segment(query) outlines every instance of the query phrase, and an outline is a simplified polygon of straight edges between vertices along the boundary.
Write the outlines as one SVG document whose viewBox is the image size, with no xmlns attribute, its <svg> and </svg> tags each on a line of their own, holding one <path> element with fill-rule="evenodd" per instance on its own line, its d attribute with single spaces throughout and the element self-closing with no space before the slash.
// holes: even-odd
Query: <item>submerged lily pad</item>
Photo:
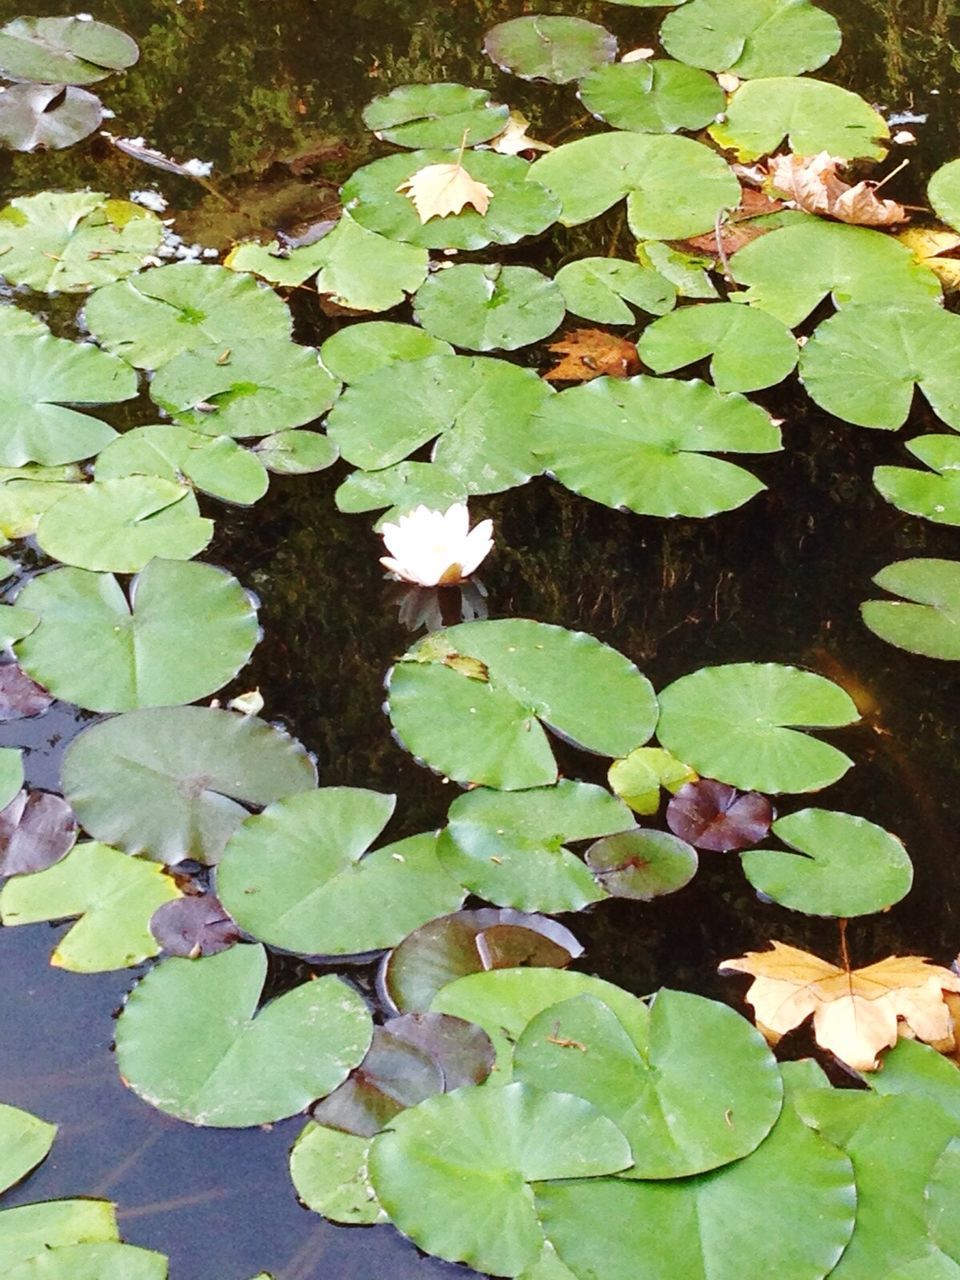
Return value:
<svg viewBox="0 0 960 1280">
<path fill-rule="evenodd" d="M 960 661 L 960 562 L 929 558 L 898 561 L 885 567 L 873 579 L 877 586 L 904 598 L 900 600 L 872 600 L 861 605 L 861 613 L 866 626 L 882 639 L 907 651 L 929 657 Z"/>
<path fill-rule="evenodd" d="M 51 1148 L 58 1128 L 23 1110 L 4 1104 L 0 1104 L 0 1194 L 20 1181 L 45 1159 Z"/>
<path fill-rule="evenodd" d="M 124 32 L 110 25 L 84 17 L 18 17 L 0 29 L 0 74 L 9 79 L 51 84 L 78 85 L 93 83 L 118 70 L 124 70 L 136 62 L 140 54 L 136 42 Z"/>
<path fill-rule="evenodd" d="M 369 321 L 344 327 L 327 339 L 320 347 L 321 360 L 334 376 L 345 383 L 353 383 L 368 374 L 405 361 L 417 361 L 431 356 L 454 354 L 451 345 L 408 324 L 388 321 Z"/>
<path fill-rule="evenodd" d="M 682 382 L 641 376 L 625 380 L 602 377 L 563 392 L 545 405 L 536 420 L 535 451 L 544 467 L 569 489 L 612 507 L 663 517 L 684 516 L 703 517 L 739 507 L 766 487 L 754 475 L 729 462 L 709 456 L 705 451 L 766 453 L 781 448 L 780 432 L 761 408 L 738 395 L 723 396 L 701 381 Z"/>
<path fill-rule="evenodd" d="M 257 613 L 251 597 L 231 575 L 209 564 L 152 559 L 130 585 L 129 599 L 113 575 L 66 567 L 33 577 L 19 594 L 18 601 L 39 615 L 39 626 L 18 645 L 17 656 L 25 670 L 61 699 L 95 711 L 120 711 L 193 702 L 227 684 L 248 661 L 258 638 Z"/>
<path fill-rule="evenodd" d="M 332 1221 L 352 1225 L 368 1225 L 389 1220 L 377 1200 L 366 1173 L 370 1140 L 310 1122 L 301 1132 L 290 1153 L 290 1170 L 295 1188 L 301 1200 L 308 1208 Z"/>
<path fill-rule="evenodd" d="M 131 429 L 112 441 L 97 455 L 95 477 L 100 481 L 136 475 L 156 476 L 169 481 L 187 480 L 198 490 L 225 501 L 245 505 L 253 504 L 267 491 L 268 479 L 261 455 L 251 453 L 226 436 L 209 438 L 187 428 L 171 425 L 150 425 Z M 320 437 L 326 449 L 333 450 L 324 437 Z"/>
<path fill-rule="evenodd" d="M 813 156 L 825 151 L 841 159 L 865 158 L 879 160 L 885 156 L 890 134 L 888 125 L 881 115 L 860 96 L 834 84 L 806 77 L 777 76 L 743 83 L 731 97 L 723 121 L 712 126 L 709 133 L 720 146 L 734 150 L 741 161 L 752 161 L 775 151 L 783 144 L 797 156 Z"/>
<path fill-rule="evenodd" d="M 605 837 L 590 846 L 584 857 L 598 882 L 612 896 L 647 901 L 679 890 L 692 880 L 698 868 L 698 858 L 695 849 L 684 840 L 666 832 L 635 827 L 622 833 Z"/>
<path fill-rule="evenodd" d="M 637 345 L 641 360 L 657 373 L 668 373 L 710 356 L 710 376 L 720 392 L 757 390 L 777 384 L 791 373 L 797 362 L 799 351 L 796 341 L 783 323 L 768 313 L 733 303 L 714 303 L 682 308 L 648 326 Z"/>
<path fill-rule="evenodd" d="M 577 17 L 566 16 L 529 15 L 500 23 L 487 32 L 484 42 L 484 53 L 503 69 L 529 80 L 544 80 L 557 84 L 578 80 L 595 66 L 612 61 L 617 53 L 617 39 L 604 27 Z"/>
<path fill-rule="evenodd" d="M 841 35 L 839 25 L 833 16 L 805 0 L 738 0 L 734 5 L 727 0 L 691 0 L 667 16 L 661 28 L 660 37 L 665 49 L 680 62 L 718 72 L 733 72 L 743 79 L 777 76 L 791 76 L 817 69 L 840 49 Z"/>
<path fill-rule="evenodd" d="M 458 148 L 464 138 L 470 147 L 493 138 L 506 127 L 509 111 L 507 106 L 491 102 L 488 91 L 453 83 L 401 85 L 386 95 L 376 98 L 365 107 L 362 114 L 364 123 L 380 139 L 408 148 Z"/>
<path fill-rule="evenodd" d="M 464 348 L 481 351 L 500 349 L 514 350 L 545 338 L 559 326 L 565 314 L 564 298 L 556 283 L 531 267 L 476 264 L 459 265 L 430 276 L 414 297 L 414 317 L 428 333 Z"/>
<path fill-rule="evenodd" d="M 656 700 L 648 680 L 622 655 L 588 635 L 520 618 L 461 624 L 423 639 L 388 674 L 388 711 L 400 743 L 431 767 L 458 781 L 512 790 L 548 785 L 557 780 L 557 765 L 541 722 L 583 750 L 618 757 L 650 738 L 657 720 Z"/>
<path fill-rule="evenodd" d="M 689 762 L 699 772 L 739 788 L 772 794 L 815 791 L 841 778 L 853 762 L 838 749 L 803 732 L 799 728 L 836 728 L 854 723 L 860 718 L 852 700 L 842 688 L 817 674 L 778 664 L 735 663 L 703 668 L 672 683 L 659 694 L 661 714 L 657 730 L 660 741 L 678 757 Z"/>
<path fill-rule="evenodd" d="M 616 128 L 645 133 L 670 133 L 682 130 L 699 130 L 712 122 L 725 106 L 725 95 L 715 79 L 699 69 L 669 60 L 659 60 L 624 62 L 597 67 L 581 80 L 578 93 L 584 105 L 592 114 Z"/>
<path fill-rule="evenodd" d="M 170 865 L 189 858 L 208 863 L 217 861 L 227 841 L 254 806 L 263 807 L 284 796 L 316 787 L 317 774 L 313 763 L 298 741 L 260 720 L 226 711 L 199 707 L 176 707 L 130 712 L 87 728 L 68 748 L 62 768 L 62 786 L 86 831 L 94 838 L 133 853 L 143 853 Z"/>
<path fill-rule="evenodd" d="M 243 1127 L 273 1122 L 294 1114 L 338 1086 L 366 1052 L 372 1035 L 372 1020 L 361 997 L 339 977 L 323 976 L 296 987 L 257 1010 L 268 968 L 264 947 L 244 945 L 198 961 L 174 958 L 159 963 L 132 992 L 116 1024 L 116 1061 L 124 1082 L 148 1104 L 199 1126 Z"/>
<path fill-rule="evenodd" d="M 556 273 L 555 282 L 561 291 L 566 308 L 574 314 L 604 324 L 635 324 L 635 314 L 627 302 L 647 313 L 660 316 L 671 310 L 676 303 L 676 288 L 658 272 L 634 262 L 613 258 L 587 257 L 570 262 Z"/>
<path fill-rule="evenodd" d="M 902 511 L 928 519 L 935 523 L 955 526 L 960 524 L 960 437 L 934 434 L 922 436 L 906 443 L 906 448 L 929 467 L 931 471 L 895 466 L 878 466 L 873 473 L 874 484 L 884 498 Z"/>
<path fill-rule="evenodd" d="M 720 852 L 738 850 L 758 842 L 766 836 L 775 815 L 770 800 L 756 792 L 740 793 L 726 784 L 705 778 L 689 782 L 680 787 L 667 806 L 666 817 L 670 830 L 697 848 Z"/>
<path fill-rule="evenodd" d="M 32 152 L 38 148 L 61 149 L 68 147 L 92 133 L 103 120 L 103 108 L 99 98 L 85 90 L 58 84 L 52 85 L 23 84 L 6 86 L 0 98 L 0 144 L 21 152 Z"/>
<path fill-rule="evenodd" d="M 400 462 L 376 472 L 354 471 L 334 493 L 338 510 L 351 513 L 390 508 L 379 517 L 375 527 L 379 530 L 385 522 L 395 522 L 398 517 L 422 504 L 435 511 L 446 511 L 453 504 L 467 501 L 468 493 L 466 481 L 455 476 L 444 468 L 430 463 Z"/>
</svg>

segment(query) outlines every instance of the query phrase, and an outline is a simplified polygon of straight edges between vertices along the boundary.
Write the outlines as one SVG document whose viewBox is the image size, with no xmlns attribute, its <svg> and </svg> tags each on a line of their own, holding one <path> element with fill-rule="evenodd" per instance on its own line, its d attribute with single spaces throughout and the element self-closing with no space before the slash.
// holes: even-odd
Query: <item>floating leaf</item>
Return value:
<svg viewBox="0 0 960 1280">
<path fill-rule="evenodd" d="M 599 377 L 627 378 L 640 371 L 640 364 L 636 344 L 601 329 L 580 328 L 566 331 L 560 340 L 549 345 L 548 349 L 562 358 L 542 376 L 549 382 L 587 382 Z"/>
<path fill-rule="evenodd" d="M 579 79 L 596 66 L 613 61 L 617 51 L 617 39 L 603 27 L 576 17 L 533 15 L 508 20 L 493 27 L 485 36 L 484 53 L 501 68 L 528 80 L 545 80 L 555 84 L 562 84 Z"/>
<path fill-rule="evenodd" d="M 458 265 L 430 276 L 414 297 L 414 318 L 428 333 L 469 350 L 518 349 L 546 337 L 562 322 L 565 310 L 562 294 L 554 282 L 533 268 L 477 264 Z"/>
<path fill-rule="evenodd" d="M 17 656 L 26 671 L 61 699 L 95 711 L 124 711 L 142 707 L 171 706 L 198 700 L 227 684 L 248 661 L 258 638 L 257 613 L 250 596 L 231 575 L 209 564 L 152 559 L 131 584 L 128 596 L 113 576 L 65 567 L 32 578 L 18 596 L 19 602 L 39 615 L 39 625 L 18 647 Z"/>
<path fill-rule="evenodd" d="M 696 781 L 697 775 L 695 771 L 663 749 L 655 747 L 642 747 L 634 750 L 622 759 L 614 761 L 607 773 L 610 788 L 638 814 L 651 815 L 659 810 L 661 787 L 674 793 L 687 782 Z"/>
<path fill-rule="evenodd" d="M 708 273 L 715 265 L 713 255 L 686 253 L 671 246 L 655 241 L 649 241 L 637 245 L 637 258 L 640 263 L 656 270 L 675 286 L 680 296 L 703 299 L 717 299 L 718 295 L 716 288 Z M 715 224 L 711 234 L 715 243 Z"/>
<path fill-rule="evenodd" d="M 85 1242 L 71 1245 L 56 1246 L 23 1262 L 7 1273 L 7 1280 L 168 1280 L 168 1259 L 159 1253 L 117 1242 L 95 1243 Z"/>
<path fill-rule="evenodd" d="M 292 429 L 274 433 L 263 438 L 254 448 L 253 453 L 266 469 L 277 474 L 301 475 L 317 472 L 330 466 L 337 460 L 339 453 L 334 443 L 324 435 L 315 431 Z"/>
<path fill-rule="evenodd" d="M 114 1205 L 105 1200 L 73 1199 L 23 1205 L 3 1210 L 0 1214 L 0 1265 L 6 1278 L 14 1267 L 54 1249 L 78 1243 L 115 1242 L 119 1239 Z"/>
<path fill-rule="evenodd" d="M 60 796 L 46 792 L 21 790 L 0 813 L 0 876 L 15 876 L 40 871 L 56 863 L 67 855 L 77 839 L 77 822 L 71 807 Z"/>
<path fill-rule="evenodd" d="M 373 1022 L 361 998 L 345 981 L 331 975 L 305 982 L 257 1010 L 267 972 L 267 957 L 263 947 L 243 945 L 202 960 L 171 958 L 160 963 L 134 988 L 116 1024 L 116 1062 L 124 1082 L 148 1104 L 194 1124 L 217 1127 L 243 1127 L 274 1122 L 294 1114 L 339 1085 L 362 1058 L 370 1043 Z"/>
<path fill-rule="evenodd" d="M 49 693 L 25 673 L 16 662 L 0 664 L 0 721 L 8 721 L 37 716 L 47 710 L 53 701 Z"/>
<path fill-rule="evenodd" d="M 58 1128 L 27 1112 L 5 1104 L 0 1104 L 0 1192 L 5 1191 L 20 1181 L 45 1159 L 51 1148 Z"/>
<path fill-rule="evenodd" d="M 99 98 L 85 90 L 57 84 L 51 85 L 22 84 L 6 86 L 0 98 L 0 144 L 21 152 L 32 152 L 38 148 L 59 149 L 68 147 L 92 133 L 103 120 L 103 108 Z"/>
<path fill-rule="evenodd" d="M 367 849 L 388 823 L 396 798 L 360 788 L 331 787 L 282 798 L 261 814 L 247 820 L 228 842 L 216 879 L 220 899 L 242 929 L 272 945 L 303 954 L 353 954 L 390 947 L 431 918 L 457 909 L 465 896 L 458 883 L 448 875 L 438 860 L 434 834 L 416 835 L 369 853 Z"/>
<path fill-rule="evenodd" d="M 627 807 L 600 787 L 563 779 L 554 785 L 505 794 L 484 788 L 473 789 L 455 800 L 448 811 L 448 824 L 439 837 L 438 852 L 446 871 L 473 894 L 495 903 L 524 910 L 548 912 L 575 911 L 606 895 L 579 857 L 563 846 L 570 842 L 605 836 L 632 827 L 632 815 Z"/>
<path fill-rule="evenodd" d="M 952 1117 L 955 1122 L 960 1122 L 960 1076 L 954 1063 L 931 1047 L 914 1039 L 902 1038 L 884 1055 L 883 1072 L 866 1074 L 863 1078 L 866 1085 L 876 1093 L 884 1096 L 905 1094 L 926 1097 L 935 1102 Z"/>
<path fill-rule="evenodd" d="M 881 183 L 865 180 L 852 185 L 839 178 L 839 169 L 846 165 L 824 151 L 812 157 L 785 155 L 773 157 L 769 163 L 768 185 L 776 194 L 790 199 L 800 210 L 856 225 L 885 227 L 904 222 L 909 218 L 906 208 L 896 201 L 876 197 Z"/>
<path fill-rule="evenodd" d="M 502 132 L 507 122 L 509 107 L 491 102 L 488 91 L 451 83 L 401 85 L 385 95 L 374 99 L 363 110 L 363 122 L 380 139 L 408 148 L 457 148 L 465 137 L 469 147 L 487 141 Z"/>
<path fill-rule="evenodd" d="M 93 83 L 118 70 L 124 70 L 137 62 L 140 53 L 136 42 L 120 29 L 85 17 L 18 17 L 0 29 L 0 74 L 10 79 L 53 84 L 79 85 Z"/>
<path fill-rule="evenodd" d="M 536 421 L 535 450 L 545 468 L 567 487 L 605 505 L 651 515 L 704 517 L 739 507 L 766 487 L 750 472 L 704 452 L 772 452 L 781 448 L 780 433 L 765 412 L 739 395 L 723 396 L 701 381 L 681 382 L 641 376 L 624 381 L 604 378 L 565 391 L 543 407 Z"/>
<path fill-rule="evenodd" d="M 162 949 L 172 955 L 194 958 L 216 954 L 240 940 L 241 933 L 235 922 L 228 916 L 218 899 L 212 893 L 206 892 L 198 895 L 179 897 L 158 907 L 150 919 L 150 933 Z"/>
<path fill-rule="evenodd" d="M 947 1146 L 935 1164 L 925 1190 L 927 1219 L 931 1235 L 936 1245 L 952 1259 L 960 1261 L 960 1228 L 955 1207 L 960 1200 L 960 1138 L 954 1137 Z"/>
<path fill-rule="evenodd" d="M 398 1229 L 430 1253 L 496 1275 L 514 1275 L 537 1260 L 545 1244 L 529 1184 L 555 1178 L 598 1175 L 623 1169 L 630 1161 L 628 1142 L 614 1125 L 583 1099 L 515 1084 L 496 1089 L 470 1088 L 433 1098 L 395 1117 L 390 1128 L 372 1141 L 367 1167 L 377 1197 Z"/>
<path fill-rule="evenodd" d="M 334 376 L 345 383 L 352 383 L 371 373 L 405 361 L 417 361 L 431 356 L 453 354 L 453 348 L 447 343 L 408 324 L 386 321 L 369 321 L 344 327 L 327 339 L 320 348 L 321 361 Z"/>
<path fill-rule="evenodd" d="M 49 334 L 50 330 L 40 317 L 15 305 L 9 301 L 5 300 L 0 303 L 0 334 L 5 338 L 12 336 L 27 334 L 34 336 Z"/>
<path fill-rule="evenodd" d="M 0 610 L 0 647 L 9 648 L 11 644 L 29 634 L 38 623 L 39 619 L 27 610 L 10 605 L 1 605 Z"/>
<path fill-rule="evenodd" d="M 62 861 L 37 874 L 13 877 L 0 893 L 0 918 L 6 927 L 81 916 L 80 920 L 60 940 L 51 956 L 51 964 L 75 972 L 90 973 L 129 967 L 157 954 L 160 949 L 150 932 L 149 923 L 154 912 L 164 903 L 180 897 L 176 884 L 157 865 L 131 857 L 98 842 L 77 845 Z"/>
<path fill-rule="evenodd" d="M 861 613 L 866 626 L 882 639 L 910 652 L 941 659 L 960 661 L 960 562 L 920 558 L 901 561 L 887 566 L 872 579 L 877 586 L 905 599 L 899 600 L 874 600 L 861 604 Z"/>
<path fill-rule="evenodd" d="M 860 96 L 837 85 L 807 77 L 781 77 L 755 80 L 742 84 L 731 97 L 722 122 L 711 126 L 710 134 L 720 146 L 735 151 L 739 160 L 749 162 L 776 151 L 785 142 L 787 149 L 799 156 L 809 157 L 824 152 L 841 159 L 883 159 L 890 134 L 884 118 Z"/>
<path fill-rule="evenodd" d="M 734 6 L 723 0 L 692 0 L 666 17 L 660 32 L 661 42 L 669 54 L 680 62 L 718 72 L 733 72 L 742 79 L 777 76 L 791 76 L 817 69 L 840 49 L 841 33 L 837 21 L 832 15 L 804 0 L 738 0 Z"/>
<path fill-rule="evenodd" d="M 0 274 L 13 284 L 22 284 L 46 292 L 84 292 L 137 271 L 161 243 L 163 227 L 156 215 L 135 203 L 107 198 L 102 192 L 48 192 L 13 199 L 0 213 Z"/>
<path fill-rule="evenodd" d="M 370 1140 L 319 1125 L 311 1121 L 301 1132 L 290 1153 L 290 1171 L 298 1196 L 308 1208 L 332 1221 L 352 1225 L 368 1225 L 389 1220 L 376 1199 L 367 1174 L 367 1162 Z"/>
<path fill-rule="evenodd" d="M 930 179 L 927 190 L 931 205 L 939 218 L 955 229 L 960 227 L 960 160 L 952 160 L 936 170 Z"/>
<path fill-rule="evenodd" d="M 0 483 L 0 534 L 9 539 L 28 537 L 35 533 L 42 514 L 73 489 L 77 483 L 83 482 L 83 476 L 78 467 L 45 468 L 28 464 L 12 473 L 11 478 Z M 27 478 L 17 479 L 18 472 Z M 60 474 L 68 477 L 60 480 Z"/>
<path fill-rule="evenodd" d="M 24 783 L 22 752 L 20 748 L 1 747 L 0 752 L 0 812 L 14 800 Z"/>
<path fill-rule="evenodd" d="M 150 476 L 135 476 L 74 486 L 40 518 L 36 538 L 47 555 L 64 563 L 95 571 L 137 573 L 154 557 L 187 561 L 204 549 L 213 535 L 213 521 L 201 517 L 192 491 L 184 485 Z"/>
<path fill-rule="evenodd" d="M 960 262 L 954 253 L 960 246 L 960 234 L 943 228 L 908 226 L 898 233 L 897 239 L 912 251 L 916 260 L 934 272 L 948 292 L 953 292 L 960 288 Z"/>
<path fill-rule="evenodd" d="M 407 196 L 413 204 L 421 223 L 425 224 L 433 218 L 443 218 L 461 213 L 467 207 L 474 208 L 481 216 L 486 213 L 494 193 L 483 183 L 472 177 L 464 166 L 462 156 L 458 154 L 457 160 L 452 163 L 430 164 L 415 172 L 396 189 Z"/>
<path fill-rule="evenodd" d="M 671 310 L 676 300 L 676 288 L 655 270 L 617 258 L 588 257 L 572 261 L 558 271 L 554 281 L 561 291 L 567 310 L 592 321 L 607 324 L 635 324 L 635 315 L 628 302 L 649 314 L 662 315 Z"/>
<path fill-rule="evenodd" d="M 152 475 L 170 481 L 188 480 L 196 489 L 227 502 L 249 505 L 257 501 L 267 490 L 268 480 L 260 454 L 253 455 L 227 436 L 209 438 L 187 428 L 170 425 L 150 425 L 131 429 L 112 441 L 98 454 L 95 467 L 95 478 L 101 481 L 137 475 Z M 332 448 L 322 436 L 326 450 Z"/>
<path fill-rule="evenodd" d="M 388 712 L 401 744 L 433 768 L 461 782 L 515 790 L 551 784 L 557 780 L 557 766 L 541 722 L 586 751 L 618 757 L 650 738 L 656 722 L 656 703 L 650 683 L 623 655 L 585 634 L 524 619 L 466 623 L 428 637 L 414 646 L 388 675 Z M 479 660 L 487 670 L 485 680 L 444 661 L 439 645 L 453 646 L 453 654 Z"/>
<path fill-rule="evenodd" d="M 635 827 L 627 831 L 604 838 L 590 846 L 585 855 L 586 861 L 600 885 L 612 896 L 648 901 L 660 896 L 678 891 L 691 881 L 699 867 L 695 849 L 685 841 L 666 832 Z"/>
<path fill-rule="evenodd" d="M 775 813 L 767 797 L 755 792 L 739 793 L 734 788 L 710 779 L 700 779 L 683 784 L 667 805 L 666 818 L 671 831 L 697 848 L 722 852 L 740 849 L 759 842 L 768 832 Z"/>
<path fill-rule="evenodd" d="M 581 80 L 578 93 L 585 107 L 595 116 L 616 128 L 645 133 L 671 133 L 681 130 L 698 130 L 710 124 L 725 107 L 725 95 L 715 79 L 699 69 L 668 60 L 652 60 L 614 63 L 596 68 Z"/>
<path fill-rule="evenodd" d="M 797 730 L 801 728 L 833 728 L 855 723 L 859 718 L 854 702 L 842 688 L 817 674 L 778 664 L 735 663 L 703 668 L 670 684 L 659 696 L 662 709 L 657 734 L 666 748 L 693 766 L 700 773 L 745 790 L 757 790 L 767 794 L 815 791 L 841 778 L 853 762 L 838 749 Z"/>
<path fill-rule="evenodd" d="M 351 513 L 374 510 L 393 504 L 376 522 L 375 528 L 379 531 L 385 523 L 392 522 L 422 505 L 433 511 L 447 511 L 452 505 L 465 502 L 468 496 L 466 483 L 443 468 L 431 463 L 401 462 L 378 471 L 368 472 L 356 470 L 336 490 L 335 501 L 339 510 Z"/>
<path fill-rule="evenodd" d="M 68 748 L 62 768 L 62 784 L 83 826 L 92 837 L 135 854 L 143 852 L 169 865 L 190 858 L 203 862 L 216 862 L 231 834 L 249 814 L 248 806 L 266 806 L 280 797 L 316 787 L 316 769 L 306 752 L 294 739 L 258 719 L 211 708 L 177 707 L 131 712 L 87 728 Z"/>
<path fill-rule="evenodd" d="M 956 436 L 940 435 L 925 435 L 906 443 L 906 448 L 930 468 L 929 472 L 914 468 L 883 466 L 875 468 L 873 476 L 875 486 L 885 499 L 901 510 L 939 524 L 954 525 L 960 524 L 960 443 Z"/>
<path fill-rule="evenodd" d="M 796 341 L 784 324 L 771 314 L 732 303 L 715 303 L 682 308 L 656 321 L 645 330 L 637 347 L 641 360 L 657 373 L 668 373 L 710 356 L 710 375 L 719 392 L 752 391 L 777 384 L 791 373 L 797 362 L 799 352 Z"/>
</svg>

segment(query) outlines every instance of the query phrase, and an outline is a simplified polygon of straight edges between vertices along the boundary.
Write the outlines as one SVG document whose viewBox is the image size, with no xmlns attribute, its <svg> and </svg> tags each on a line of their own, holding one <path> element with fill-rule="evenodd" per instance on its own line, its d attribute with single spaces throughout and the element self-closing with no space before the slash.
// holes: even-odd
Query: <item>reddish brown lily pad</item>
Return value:
<svg viewBox="0 0 960 1280">
<path fill-rule="evenodd" d="M 48 709 L 54 700 L 46 690 L 26 675 L 17 663 L 6 663 L 0 666 L 0 721 L 9 721 L 38 716 Z"/>
<path fill-rule="evenodd" d="M 10 804 L 0 812 L 0 875 L 7 876 L 37 872 L 59 862 L 72 848 L 77 838 L 78 826 L 72 810 L 62 797 L 48 792 L 21 790 Z"/>
<path fill-rule="evenodd" d="M 205 893 L 200 895 L 182 897 L 166 903 L 157 909 L 150 921 L 150 930 L 156 940 L 168 954 L 189 958 L 198 958 L 215 954 L 235 944 L 241 938 L 241 931 L 214 894 Z"/>
<path fill-rule="evenodd" d="M 767 797 L 756 792 L 741 793 L 731 786 L 711 779 L 701 779 L 684 785 L 669 802 L 666 812 L 667 823 L 674 834 L 700 849 L 723 852 L 740 850 L 757 843 L 765 837 L 775 816 L 773 806 Z"/>
</svg>

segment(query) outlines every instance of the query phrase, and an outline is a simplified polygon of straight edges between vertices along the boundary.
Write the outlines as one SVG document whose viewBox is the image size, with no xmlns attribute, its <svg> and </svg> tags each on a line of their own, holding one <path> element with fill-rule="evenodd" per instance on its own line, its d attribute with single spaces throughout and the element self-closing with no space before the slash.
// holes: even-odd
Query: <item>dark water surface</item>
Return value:
<svg viewBox="0 0 960 1280">
<path fill-rule="evenodd" d="M 888 914 L 851 923 L 848 942 L 855 965 L 907 950 L 948 962 L 960 946 L 960 698 L 955 665 L 916 658 L 885 645 L 859 624 L 858 607 L 880 567 L 912 554 L 960 557 L 960 533 L 903 516 L 880 500 L 869 479 L 874 465 L 903 461 L 902 437 L 837 424 L 791 387 L 757 397 L 784 421 L 785 452 L 751 462 L 770 489 L 742 510 L 705 521 L 661 521 L 608 511 L 544 481 L 472 504 L 496 523 L 497 548 L 483 571 L 493 616 L 525 616 L 591 632 L 629 655 L 658 686 L 707 663 L 761 659 L 807 665 L 845 684 L 866 712 L 862 724 L 833 737 L 858 766 L 822 800 L 887 826 L 903 837 L 917 867 L 914 892 Z M 181 233 L 208 245 L 313 219 L 334 208 L 338 182 L 379 147 L 363 130 L 358 110 L 372 96 L 403 82 L 454 79 L 490 87 L 533 119 L 537 136 L 558 138 L 582 115 L 572 89 L 532 86 L 498 73 L 478 52 L 484 30 L 533 6 L 512 0 L 83 0 L 94 16 L 126 28 L 142 43 L 140 65 L 99 85 L 120 134 L 143 136 L 169 153 L 213 160 L 221 201 L 191 182 L 151 171 L 95 141 L 52 156 L 0 158 L 6 195 L 89 184 L 117 195 L 155 184 L 168 196 Z M 417 1254 L 391 1228 L 339 1229 L 298 1207 L 287 1171 L 287 1151 L 302 1122 L 296 1118 L 266 1133 L 195 1130 L 146 1107 L 120 1085 L 109 1051 L 113 1015 L 133 981 L 129 971 L 87 978 L 47 967 L 56 932 L 41 926 L 0 932 L 0 1096 L 62 1125 L 53 1155 L 9 1203 L 81 1193 L 116 1198 L 128 1240 L 169 1253 L 172 1280 L 245 1280 L 262 1268 L 283 1280 L 433 1280 L 466 1272 Z M 262 597 L 265 637 L 235 690 L 261 686 L 268 718 L 281 720 L 317 754 L 322 784 L 349 784 L 399 792 L 399 810 L 388 839 L 440 825 L 452 793 L 393 744 L 380 708 L 385 668 L 409 642 L 377 563 L 380 547 L 365 517 L 339 515 L 331 497 L 346 468 L 315 476 L 272 480 L 270 495 L 249 512 L 208 504 L 219 531 L 206 558 L 226 566 Z M 837 925 L 757 903 L 734 858 L 707 854 L 692 886 L 652 907 L 615 901 L 566 920 L 588 948 L 581 966 L 639 993 L 668 984 L 739 1003 L 741 986 L 716 976 L 717 962 L 775 937 L 836 957 Z M 824 0 L 844 25 L 845 48 L 824 73 L 888 109 L 930 113 L 908 151 L 911 164 L 886 193 L 919 204 L 928 173 L 960 150 L 960 42 L 950 0 Z M 27 742 L 31 782 L 55 788 L 61 747 L 84 717 L 59 707 L 35 721 L 1 727 L 0 743 Z M 623 48 L 650 43 L 662 12 L 571 1 L 536 6 L 597 19 L 619 32 Z M 555 243 L 501 250 L 507 260 L 555 267 L 565 254 L 608 251 L 597 225 Z M 301 341 L 320 341 L 337 328 L 306 291 L 293 298 Z M 65 333 L 78 300 L 40 300 Z M 297 980 L 297 963 L 283 960 L 273 976 L 281 986 Z M 72 12 L 77 6 L 52 0 L 36 12 Z M 909 435 L 935 427 L 919 410 Z M 16 16 L 22 6 L 2 0 L 0 18 Z"/>
</svg>

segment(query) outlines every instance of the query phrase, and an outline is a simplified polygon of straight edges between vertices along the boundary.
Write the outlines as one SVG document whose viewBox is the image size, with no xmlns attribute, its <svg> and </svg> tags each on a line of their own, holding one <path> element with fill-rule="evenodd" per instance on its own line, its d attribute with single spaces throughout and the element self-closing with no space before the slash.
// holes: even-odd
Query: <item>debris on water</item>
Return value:
<svg viewBox="0 0 960 1280">
<path fill-rule="evenodd" d="M 158 214 L 165 211 L 168 206 L 168 202 L 161 192 L 154 189 L 145 189 L 130 191 L 130 200 Z"/>
</svg>

